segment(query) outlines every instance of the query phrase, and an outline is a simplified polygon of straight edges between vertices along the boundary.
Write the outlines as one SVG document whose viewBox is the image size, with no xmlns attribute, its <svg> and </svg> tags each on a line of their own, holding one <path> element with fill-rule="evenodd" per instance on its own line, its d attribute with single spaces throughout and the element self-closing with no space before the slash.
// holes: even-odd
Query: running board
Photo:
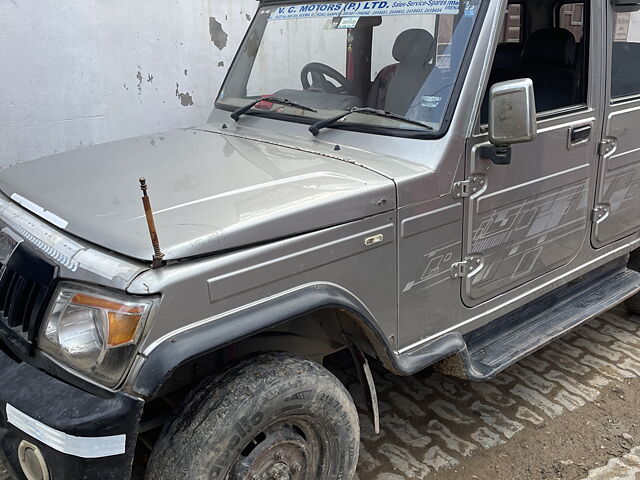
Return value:
<svg viewBox="0 0 640 480">
<path fill-rule="evenodd" d="M 640 272 L 628 269 L 618 262 L 595 271 L 528 304 L 464 336 L 466 347 L 462 352 L 439 363 L 436 368 L 443 373 L 462 377 L 477 381 L 482 381 L 494 377 L 501 371 L 583 323 L 608 310 L 640 291 Z"/>
</svg>

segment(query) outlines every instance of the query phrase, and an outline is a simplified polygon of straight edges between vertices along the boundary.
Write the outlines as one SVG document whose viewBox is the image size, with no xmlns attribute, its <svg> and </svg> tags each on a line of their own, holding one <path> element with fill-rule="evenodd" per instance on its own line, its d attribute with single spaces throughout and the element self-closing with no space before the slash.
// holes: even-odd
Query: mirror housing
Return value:
<svg viewBox="0 0 640 480">
<path fill-rule="evenodd" d="M 492 144 L 499 147 L 505 147 L 514 144 L 533 141 L 537 135 L 536 111 L 534 89 L 532 80 L 527 78 L 497 83 L 491 87 L 489 103 L 489 139 Z"/>
</svg>

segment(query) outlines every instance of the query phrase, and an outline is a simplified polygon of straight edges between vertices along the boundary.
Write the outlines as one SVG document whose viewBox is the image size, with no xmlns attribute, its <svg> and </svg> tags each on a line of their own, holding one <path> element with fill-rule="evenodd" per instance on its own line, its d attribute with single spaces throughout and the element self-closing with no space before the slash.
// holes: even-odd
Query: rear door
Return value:
<svg viewBox="0 0 640 480">
<path fill-rule="evenodd" d="M 592 242 L 595 247 L 601 247 L 626 236 L 640 228 L 640 11 L 632 12 L 616 12 L 609 1 L 608 5 L 607 60 L 607 72 L 608 72 L 606 109 L 598 177 L 598 188 L 594 216 L 595 221 L 592 236 Z"/>
</svg>

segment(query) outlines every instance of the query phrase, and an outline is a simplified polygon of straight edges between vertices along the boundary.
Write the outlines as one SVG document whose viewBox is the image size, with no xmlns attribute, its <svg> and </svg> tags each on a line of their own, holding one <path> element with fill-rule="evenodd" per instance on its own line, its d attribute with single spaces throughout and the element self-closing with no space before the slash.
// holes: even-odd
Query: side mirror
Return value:
<svg viewBox="0 0 640 480">
<path fill-rule="evenodd" d="M 533 83 L 531 79 L 520 79 L 495 84 L 491 87 L 489 105 L 489 139 L 493 145 L 504 146 L 533 141 L 537 135 L 536 110 Z"/>
<path fill-rule="evenodd" d="M 533 83 L 531 79 L 518 79 L 495 84 L 491 88 L 489 102 L 489 139 L 493 147 L 481 147 L 480 154 L 483 158 L 490 158 L 495 164 L 504 165 L 511 163 L 511 145 L 533 141 L 537 135 L 537 131 L 535 99 Z"/>
</svg>

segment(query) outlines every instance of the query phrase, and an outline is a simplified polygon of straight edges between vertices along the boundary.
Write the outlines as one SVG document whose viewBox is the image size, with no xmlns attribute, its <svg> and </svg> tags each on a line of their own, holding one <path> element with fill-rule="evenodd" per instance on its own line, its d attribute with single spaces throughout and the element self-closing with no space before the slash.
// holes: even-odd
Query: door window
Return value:
<svg viewBox="0 0 640 480">
<path fill-rule="evenodd" d="M 529 31 L 530 23 L 522 21 L 524 14 L 535 2 L 528 0 L 520 4 L 510 4 L 506 15 L 502 41 L 497 47 L 490 76 L 489 88 L 496 83 L 523 78 L 531 78 L 534 84 L 537 113 L 543 113 L 583 106 L 587 103 L 589 38 L 587 25 L 589 24 L 589 2 L 562 3 L 554 7 L 550 5 L 547 10 L 547 26 L 538 26 Z M 488 98 L 486 94 L 481 113 L 481 123 L 486 123 L 488 116 Z"/>
<path fill-rule="evenodd" d="M 640 94 L 640 12 L 634 12 L 632 13 L 614 13 L 614 20 L 613 42 L 612 53 L 612 68 L 611 93 L 612 97 L 617 98 Z"/>
</svg>

